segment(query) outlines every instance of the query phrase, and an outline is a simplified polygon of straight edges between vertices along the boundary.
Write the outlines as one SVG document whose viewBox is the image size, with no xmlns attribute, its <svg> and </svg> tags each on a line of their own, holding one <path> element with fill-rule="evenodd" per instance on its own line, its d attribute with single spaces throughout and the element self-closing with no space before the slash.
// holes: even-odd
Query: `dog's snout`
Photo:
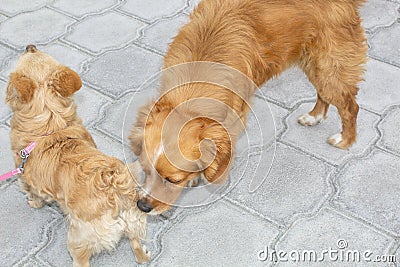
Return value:
<svg viewBox="0 0 400 267">
<path fill-rule="evenodd" d="M 33 53 L 37 51 L 37 49 L 35 45 L 31 44 L 29 45 L 27 45 L 25 51 L 28 52 Z"/>
<path fill-rule="evenodd" d="M 137 201 L 137 205 L 140 210 L 146 213 L 148 213 L 153 210 L 153 208 L 151 204 L 147 201 L 142 199 L 140 199 Z"/>
</svg>

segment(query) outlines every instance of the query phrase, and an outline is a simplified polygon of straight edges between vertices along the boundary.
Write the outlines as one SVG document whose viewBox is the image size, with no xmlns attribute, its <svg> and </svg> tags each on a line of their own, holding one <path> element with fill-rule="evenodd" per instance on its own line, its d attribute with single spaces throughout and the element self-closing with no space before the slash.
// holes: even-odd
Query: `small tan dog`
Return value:
<svg viewBox="0 0 400 267">
<path fill-rule="evenodd" d="M 56 201 L 71 222 L 68 237 L 68 248 L 73 260 L 74 266 L 89 266 L 90 256 L 104 249 L 108 250 L 113 249 L 123 235 L 127 236 L 138 262 L 142 263 L 149 260 L 149 254 L 140 243 L 146 234 L 146 215 L 137 209 L 137 184 L 125 165 L 120 160 L 106 155 L 97 150 L 94 141 L 76 113 L 76 106 L 71 96 L 81 88 L 81 80 L 77 73 L 59 63 L 48 55 L 40 51 L 34 45 L 29 45 L 19 59 L 15 71 L 11 74 L 7 89 L 6 100 L 13 112 L 11 123 L 11 144 L 17 167 L 22 160 L 16 154 L 31 142 L 37 143 L 24 167 L 25 172 L 19 178 L 21 188 L 28 194 L 28 202 L 31 207 L 40 208 L 46 203 Z"/>
<path fill-rule="evenodd" d="M 164 58 L 164 72 L 161 82 L 159 98 L 140 109 L 135 125 L 130 136 L 132 149 L 140 158 L 146 177 L 138 206 L 143 211 L 157 214 L 168 210 L 181 193 L 183 187 L 202 173 L 210 184 L 227 178 L 235 151 L 236 141 L 243 129 L 225 126 L 235 122 L 225 114 L 234 111 L 244 124 L 255 88 L 232 80 L 232 71 L 224 73 L 211 70 L 215 64 L 222 64 L 238 71 L 258 86 L 281 73 L 290 66 L 296 65 L 302 69 L 316 89 L 317 99 L 314 109 L 298 118 L 299 123 L 306 126 L 315 125 L 325 119 L 330 105 L 336 106 L 342 121 L 342 131 L 328 138 L 328 143 L 340 149 L 347 149 L 356 141 L 357 133 L 356 129 L 359 107 L 356 101 L 359 83 L 362 79 L 366 60 L 367 44 L 358 9 L 365 0 L 203 0 L 190 16 L 190 21 L 179 31 Z M 209 62 L 210 70 L 198 68 L 199 64 L 187 64 L 195 62 Z M 228 82 L 232 85 L 234 92 L 221 85 Z M 227 108 L 216 108 L 216 102 L 223 103 Z M 199 73 L 204 73 L 205 79 L 198 79 Z M 178 134 L 169 131 L 181 127 Z M 217 79 L 218 83 L 211 82 L 210 76 Z M 173 67 L 176 71 L 167 71 Z M 200 99 L 209 99 L 208 103 Z M 174 119 L 169 119 L 173 113 Z"/>
</svg>

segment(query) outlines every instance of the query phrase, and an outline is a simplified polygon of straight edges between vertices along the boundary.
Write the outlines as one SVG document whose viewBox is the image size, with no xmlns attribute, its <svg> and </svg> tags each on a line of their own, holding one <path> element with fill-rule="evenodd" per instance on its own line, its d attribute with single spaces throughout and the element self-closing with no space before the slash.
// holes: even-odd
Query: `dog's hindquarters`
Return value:
<svg viewBox="0 0 400 267">
<path fill-rule="evenodd" d="M 342 121 L 342 132 L 331 137 L 328 141 L 331 144 L 342 149 L 346 149 L 356 141 L 356 124 L 359 107 L 356 101 L 356 97 L 358 90 L 358 83 L 363 79 L 364 67 L 366 60 L 367 45 L 364 30 L 361 25 L 361 20 L 357 11 L 354 7 L 364 1 L 354 1 L 348 0 L 348 3 L 340 5 L 335 3 L 331 7 L 334 12 L 337 8 L 337 17 L 328 18 L 322 19 L 323 13 L 319 20 L 322 21 L 321 27 L 313 42 L 306 46 L 302 53 L 300 60 L 300 65 L 310 81 L 315 87 L 317 91 L 317 101 L 313 110 L 299 118 L 299 123 L 306 125 L 313 125 L 325 118 L 328 108 L 330 104 L 336 106 Z M 340 10 L 346 10 L 346 14 L 341 14 Z"/>
</svg>

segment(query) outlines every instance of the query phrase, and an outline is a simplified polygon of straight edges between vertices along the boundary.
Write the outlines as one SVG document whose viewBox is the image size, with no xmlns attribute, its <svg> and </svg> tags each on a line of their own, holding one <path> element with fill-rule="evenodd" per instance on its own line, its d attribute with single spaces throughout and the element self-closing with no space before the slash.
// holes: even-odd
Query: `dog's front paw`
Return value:
<svg viewBox="0 0 400 267">
<path fill-rule="evenodd" d="M 313 126 L 319 123 L 323 120 L 323 116 L 321 115 L 316 116 L 318 117 L 311 116 L 311 115 L 307 113 L 307 114 L 302 115 L 297 119 L 298 123 L 304 126 Z"/>
</svg>

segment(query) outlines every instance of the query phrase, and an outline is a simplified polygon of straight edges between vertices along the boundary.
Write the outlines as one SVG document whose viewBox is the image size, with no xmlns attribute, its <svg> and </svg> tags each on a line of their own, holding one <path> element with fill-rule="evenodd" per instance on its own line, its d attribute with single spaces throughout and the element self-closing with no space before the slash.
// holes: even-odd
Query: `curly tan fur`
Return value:
<svg viewBox="0 0 400 267">
<path fill-rule="evenodd" d="M 338 138 L 330 138 L 328 142 L 339 148 L 346 149 L 356 141 L 356 121 L 359 107 L 356 102 L 357 86 L 363 75 L 367 48 L 365 35 L 357 9 L 365 0 L 203 0 L 190 16 L 190 22 L 184 26 L 171 44 L 164 60 L 164 69 L 183 63 L 201 61 L 221 63 L 229 66 L 243 73 L 258 86 L 280 73 L 292 65 L 297 65 L 303 70 L 316 89 L 318 97 L 315 107 L 308 115 L 315 120 L 326 117 L 329 105 L 337 106 L 342 122 L 342 130 Z M 254 88 L 237 85 L 236 89 L 242 97 L 216 85 L 197 83 L 182 85 L 163 95 L 169 89 L 165 82 L 172 77 L 165 78 L 160 91 L 161 96 L 151 110 L 152 102 L 146 109 L 152 111 L 140 112 L 135 126 L 132 131 L 131 142 L 134 153 L 141 154 L 143 167 L 148 173 L 144 187 L 150 193 L 163 183 L 155 183 L 156 178 L 171 180 L 183 186 L 204 170 L 193 168 L 190 172 L 180 170 L 167 161 L 164 155 L 155 153 L 160 147 L 161 138 L 159 134 L 169 113 L 183 102 L 193 98 L 206 97 L 221 101 L 234 110 L 244 122 Z M 241 130 L 235 131 L 233 140 L 212 121 L 198 119 L 192 121 L 182 129 L 179 142 L 183 154 L 191 160 L 199 157 L 199 143 L 205 138 L 213 138 L 218 150 L 212 166 L 203 172 L 210 182 L 215 182 L 215 177 L 228 168 L 234 151 L 236 138 Z M 167 204 L 145 195 L 142 200 L 148 202 L 158 214 L 169 208 Z M 200 114 L 212 106 L 189 106 L 180 114 Z M 175 142 L 176 136 L 170 136 L 165 143 Z M 168 187 L 164 186 L 164 195 L 170 196 L 172 191 L 168 191 Z M 311 124 L 299 118 L 299 122 L 305 125 Z M 220 80 L 229 79 L 228 76 L 221 75 Z M 150 169 L 155 169 L 158 175 L 152 174 Z M 214 114 L 224 114 L 221 109 Z M 148 160 L 144 157 L 143 153 L 147 153 Z M 141 146 L 146 143 L 145 149 Z"/>
<path fill-rule="evenodd" d="M 48 55 L 32 48 L 20 56 L 15 72 L 11 74 L 7 89 L 6 100 L 14 112 L 11 121 L 11 144 L 16 166 L 21 162 L 16 153 L 35 140 L 36 146 L 25 165 L 25 172 L 19 178 L 21 188 L 28 194 L 28 202 L 31 207 L 39 208 L 48 202 L 56 201 L 71 222 L 68 237 L 68 248 L 73 259 L 74 266 L 89 266 L 90 256 L 104 249 L 112 250 L 124 234 L 131 240 L 132 248 L 139 262 L 146 262 L 150 255 L 140 246 L 140 240 L 145 238 L 146 226 L 146 216 L 136 206 L 137 196 L 135 179 L 131 176 L 127 167 L 118 159 L 106 155 L 98 150 L 91 136 L 82 124 L 81 119 L 77 117 L 75 104 L 70 96 L 82 87 L 79 75 L 70 69 L 61 65 Z"/>
</svg>

